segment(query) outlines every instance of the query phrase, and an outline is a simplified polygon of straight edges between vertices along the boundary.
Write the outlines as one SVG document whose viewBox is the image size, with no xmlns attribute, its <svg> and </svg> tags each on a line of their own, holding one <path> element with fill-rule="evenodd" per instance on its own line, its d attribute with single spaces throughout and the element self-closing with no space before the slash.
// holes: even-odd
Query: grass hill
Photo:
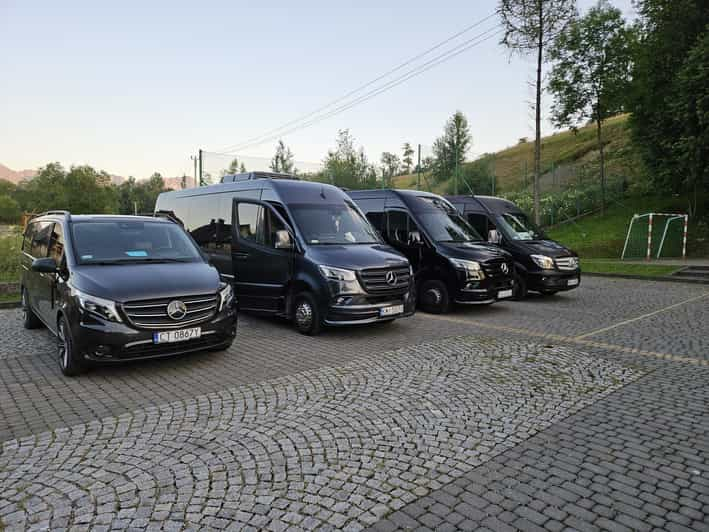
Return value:
<svg viewBox="0 0 709 532">
<path fill-rule="evenodd" d="M 549 191 L 598 175 L 598 166 L 599 154 L 596 148 L 596 130 L 594 125 L 588 125 L 575 131 L 569 130 L 553 134 L 542 139 L 542 192 Z M 534 164 L 534 142 L 525 140 L 516 145 L 491 154 L 482 155 L 494 171 L 497 191 L 509 192 L 516 191 L 531 187 Z M 628 115 L 620 115 L 607 120 L 604 124 L 603 134 L 605 143 L 607 175 L 623 175 L 632 183 L 642 178 L 642 163 L 632 146 L 628 126 Z M 434 183 L 430 176 L 422 180 L 422 189 L 444 194 L 450 187 L 450 182 Z M 394 177 L 394 186 L 400 188 L 416 188 L 417 179 L 415 174 Z"/>
</svg>

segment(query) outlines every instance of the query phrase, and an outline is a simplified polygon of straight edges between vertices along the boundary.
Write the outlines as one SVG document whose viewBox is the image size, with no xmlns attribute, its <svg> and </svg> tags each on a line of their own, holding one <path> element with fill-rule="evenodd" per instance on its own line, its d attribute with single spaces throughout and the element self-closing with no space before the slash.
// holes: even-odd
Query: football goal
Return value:
<svg viewBox="0 0 709 532">
<path fill-rule="evenodd" d="M 686 258 L 686 250 L 688 215 L 679 213 L 647 213 L 643 214 L 634 214 L 630 222 L 620 260 L 643 258 L 647 260 L 665 258 Z"/>
</svg>

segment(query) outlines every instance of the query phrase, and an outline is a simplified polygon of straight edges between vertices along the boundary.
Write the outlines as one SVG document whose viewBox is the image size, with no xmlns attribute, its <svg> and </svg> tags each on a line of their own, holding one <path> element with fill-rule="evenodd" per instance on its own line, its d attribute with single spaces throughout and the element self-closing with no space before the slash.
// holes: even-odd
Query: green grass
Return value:
<svg viewBox="0 0 709 532">
<path fill-rule="evenodd" d="M 549 229 L 547 232 L 552 239 L 559 241 L 579 253 L 582 258 L 620 258 L 630 220 L 634 213 L 663 212 L 686 212 L 686 203 L 684 198 L 668 196 L 660 197 L 632 197 L 610 206 L 603 217 L 598 214 L 590 215 L 568 224 Z M 688 245 L 688 257 L 709 257 L 709 241 L 704 222 L 690 219 Z"/>
<path fill-rule="evenodd" d="M 0 238 L 0 282 L 19 282 L 21 269 L 20 264 L 20 256 L 21 238 L 19 236 L 8 236 Z"/>
<path fill-rule="evenodd" d="M 657 264 L 639 264 L 615 261 L 584 259 L 581 264 L 583 273 L 603 273 L 616 274 L 635 275 L 653 277 L 670 275 L 682 267 Z"/>
<path fill-rule="evenodd" d="M 9 294 L 0 294 L 0 303 L 9 302 L 15 302 L 20 301 L 20 294 L 18 293 L 13 293 Z"/>
</svg>

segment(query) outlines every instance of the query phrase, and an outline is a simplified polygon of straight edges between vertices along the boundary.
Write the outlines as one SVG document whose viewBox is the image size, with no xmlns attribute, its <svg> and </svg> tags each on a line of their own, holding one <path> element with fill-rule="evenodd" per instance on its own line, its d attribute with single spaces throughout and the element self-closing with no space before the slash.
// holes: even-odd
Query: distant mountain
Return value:
<svg viewBox="0 0 709 532">
<path fill-rule="evenodd" d="M 0 165 L 0 179 L 6 180 L 16 184 L 23 180 L 32 178 L 36 175 L 37 171 L 28 169 L 24 170 L 16 171 L 9 168 L 1 164 Z"/>
<path fill-rule="evenodd" d="M 29 180 L 35 177 L 38 171 L 29 169 L 16 171 L 0 163 L 0 179 L 9 181 L 15 184 L 17 184 L 24 180 Z M 166 189 L 177 190 L 182 189 L 183 177 L 163 177 Z M 119 185 L 128 179 L 124 176 L 109 174 L 111 179 L 111 183 L 115 185 Z M 188 175 L 185 180 L 186 188 L 190 188 L 194 186 L 194 178 Z"/>
</svg>

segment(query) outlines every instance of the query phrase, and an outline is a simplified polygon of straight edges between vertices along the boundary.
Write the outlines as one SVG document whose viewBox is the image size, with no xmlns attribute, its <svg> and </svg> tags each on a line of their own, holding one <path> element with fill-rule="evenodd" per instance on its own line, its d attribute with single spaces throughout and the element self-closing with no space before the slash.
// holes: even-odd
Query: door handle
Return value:
<svg viewBox="0 0 709 532">
<path fill-rule="evenodd" d="M 243 252 L 235 252 L 234 254 L 233 252 L 233 257 L 237 259 L 247 259 L 250 255 L 249 253 Z"/>
</svg>

